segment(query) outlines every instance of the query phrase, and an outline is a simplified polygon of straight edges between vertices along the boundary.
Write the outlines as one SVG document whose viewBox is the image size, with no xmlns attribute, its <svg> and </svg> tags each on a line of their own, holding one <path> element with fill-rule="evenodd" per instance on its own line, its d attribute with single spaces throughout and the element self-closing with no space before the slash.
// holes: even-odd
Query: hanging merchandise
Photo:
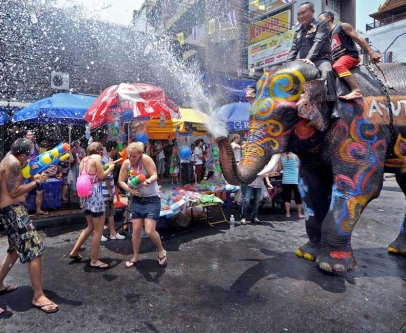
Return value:
<svg viewBox="0 0 406 333">
<path fill-rule="evenodd" d="M 163 127 L 164 127 L 165 123 L 165 116 L 163 112 L 161 112 L 160 115 L 160 126 Z"/>
</svg>

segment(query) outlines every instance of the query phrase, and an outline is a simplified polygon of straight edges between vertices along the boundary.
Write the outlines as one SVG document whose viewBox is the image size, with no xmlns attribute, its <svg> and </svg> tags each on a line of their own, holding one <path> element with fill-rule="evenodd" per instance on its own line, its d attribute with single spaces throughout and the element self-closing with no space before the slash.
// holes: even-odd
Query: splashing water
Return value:
<svg viewBox="0 0 406 333">
<path fill-rule="evenodd" d="M 154 34 L 144 36 L 146 37 L 141 41 L 145 46 L 144 55 L 149 57 L 149 61 L 155 64 L 161 64 L 155 67 L 155 75 L 158 82 L 162 81 L 162 86 L 170 80 L 177 89 L 183 91 L 183 96 L 184 100 L 189 100 L 190 106 L 194 109 L 198 110 L 207 114 L 213 120 L 206 126 L 210 135 L 214 138 L 221 136 L 227 136 L 228 132 L 224 123 L 219 121 L 217 117 L 218 105 L 216 106 L 213 98 L 206 95 L 203 87 L 199 79 L 201 75 L 197 66 L 188 66 L 180 60 L 171 52 L 170 48 L 162 46 L 162 39 L 158 36 Z"/>
</svg>

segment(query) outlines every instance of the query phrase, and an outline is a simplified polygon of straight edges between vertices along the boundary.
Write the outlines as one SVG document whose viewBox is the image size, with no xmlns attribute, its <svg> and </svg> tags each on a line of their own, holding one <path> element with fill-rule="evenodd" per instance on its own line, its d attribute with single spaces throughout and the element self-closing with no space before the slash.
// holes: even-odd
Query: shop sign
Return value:
<svg viewBox="0 0 406 333">
<path fill-rule="evenodd" d="M 281 13 L 277 14 L 262 21 L 258 22 L 253 25 L 249 26 L 248 40 L 249 44 L 253 44 L 270 38 L 285 32 L 289 29 L 290 25 L 291 12 L 292 11 L 288 10 Z"/>
<path fill-rule="evenodd" d="M 248 52 L 248 68 L 254 63 L 255 68 L 261 68 L 270 66 L 286 61 L 290 50 L 292 45 L 294 30 L 289 30 L 284 33 L 266 40 L 260 42 L 250 46 Z"/>
<path fill-rule="evenodd" d="M 250 1 L 249 6 L 249 11 L 250 19 L 257 17 L 257 16 L 265 14 L 271 11 L 274 11 L 286 5 L 286 3 L 280 0 L 253 0 L 255 1 Z"/>
</svg>

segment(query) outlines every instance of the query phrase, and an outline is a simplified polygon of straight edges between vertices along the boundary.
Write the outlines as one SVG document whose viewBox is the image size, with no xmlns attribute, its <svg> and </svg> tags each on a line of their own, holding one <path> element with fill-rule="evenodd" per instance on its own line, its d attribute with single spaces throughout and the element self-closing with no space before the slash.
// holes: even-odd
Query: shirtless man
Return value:
<svg viewBox="0 0 406 333">
<path fill-rule="evenodd" d="M 381 56 L 377 52 L 373 51 L 368 42 L 361 36 L 357 32 L 349 23 L 344 23 L 334 24 L 334 13 L 330 11 L 319 14 L 319 20 L 326 21 L 331 35 L 331 49 L 333 65 L 333 69 L 339 77 L 345 81 L 351 89 L 350 93 L 344 96 L 340 96 L 339 99 L 348 100 L 363 98 L 361 91 L 354 77 L 350 71 L 350 69 L 358 65 L 360 61 L 359 57 L 359 53 L 356 47 L 356 43 L 366 52 L 370 55 L 370 59 L 373 64 L 379 63 Z"/>
<path fill-rule="evenodd" d="M 32 301 L 33 306 L 47 313 L 53 313 L 59 310 L 59 306 L 46 297 L 42 289 L 41 280 L 41 256 L 44 251 L 44 245 L 28 216 L 27 210 L 24 204 L 26 196 L 29 192 L 45 182 L 49 178 L 49 174 L 56 171 L 53 165 L 48 170 L 34 176 L 32 181 L 26 184 L 22 184 L 23 180 L 21 170 L 34 152 L 33 142 L 25 138 L 15 140 L 10 151 L 0 163 L 0 220 L 8 236 L 9 246 L 6 256 L 0 269 L 0 291 L 9 292 L 13 291 L 18 288 L 12 285 L 8 286 L 4 286 L 4 280 L 19 256 L 21 263 L 28 263 L 28 268 L 34 293 Z"/>
</svg>

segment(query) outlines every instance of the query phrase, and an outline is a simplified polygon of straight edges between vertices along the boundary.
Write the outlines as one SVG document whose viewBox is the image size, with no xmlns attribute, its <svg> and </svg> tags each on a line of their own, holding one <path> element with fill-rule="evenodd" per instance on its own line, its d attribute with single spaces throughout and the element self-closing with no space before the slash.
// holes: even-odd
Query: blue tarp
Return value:
<svg viewBox="0 0 406 333">
<path fill-rule="evenodd" d="M 250 103 L 233 103 L 227 104 L 222 106 L 219 110 L 217 115 L 219 120 L 225 122 L 229 130 L 232 131 L 248 130 L 249 118 L 249 111 L 251 106 Z"/>
<path fill-rule="evenodd" d="M 37 101 L 22 109 L 13 116 L 12 121 L 17 122 L 22 121 L 38 123 L 50 123 L 73 124 L 85 125 L 87 123 L 83 118 L 90 105 L 97 99 L 95 97 L 65 93 L 59 93 L 50 97 Z"/>
<path fill-rule="evenodd" d="M 11 119 L 10 118 L 7 113 L 7 108 L 1 107 L 0 108 L 0 125 L 5 125 L 3 124 L 7 122 Z"/>
</svg>

